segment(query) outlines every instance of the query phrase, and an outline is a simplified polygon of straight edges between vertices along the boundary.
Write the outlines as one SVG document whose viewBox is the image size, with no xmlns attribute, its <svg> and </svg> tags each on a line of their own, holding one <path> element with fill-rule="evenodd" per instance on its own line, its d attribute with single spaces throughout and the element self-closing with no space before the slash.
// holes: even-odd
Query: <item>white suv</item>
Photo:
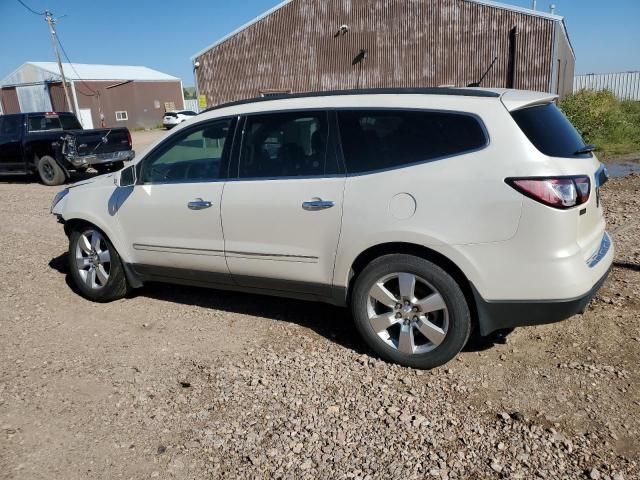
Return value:
<svg viewBox="0 0 640 480">
<path fill-rule="evenodd" d="M 245 101 L 218 107 L 179 127 L 123 171 L 81 182 L 57 194 L 52 207 L 70 238 L 69 258 L 72 276 L 81 294 L 94 301 L 112 301 L 148 281 L 162 281 L 315 300 L 350 307 L 359 332 L 371 348 L 384 359 L 419 368 L 431 368 L 447 362 L 463 348 L 473 327 L 483 336 L 505 328 L 559 321 L 582 311 L 606 277 L 612 263 L 613 247 L 606 230 L 598 188 L 607 179 L 606 171 L 554 102 L 555 96 L 525 90 L 437 89 L 329 92 Z"/>
</svg>

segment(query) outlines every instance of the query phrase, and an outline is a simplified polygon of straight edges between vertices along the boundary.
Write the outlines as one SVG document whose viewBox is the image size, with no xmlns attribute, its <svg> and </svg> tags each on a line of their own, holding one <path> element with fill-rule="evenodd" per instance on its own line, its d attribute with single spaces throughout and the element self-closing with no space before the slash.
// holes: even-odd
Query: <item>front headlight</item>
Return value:
<svg viewBox="0 0 640 480">
<path fill-rule="evenodd" d="M 57 193 L 53 199 L 50 210 L 51 214 L 56 205 L 69 193 L 69 189 L 65 187 L 65 189 Z"/>
</svg>

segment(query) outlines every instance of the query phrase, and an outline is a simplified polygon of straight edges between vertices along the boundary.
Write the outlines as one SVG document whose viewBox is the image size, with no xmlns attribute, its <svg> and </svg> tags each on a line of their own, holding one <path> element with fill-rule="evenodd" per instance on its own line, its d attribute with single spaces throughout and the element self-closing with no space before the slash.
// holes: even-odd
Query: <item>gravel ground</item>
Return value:
<svg viewBox="0 0 640 480">
<path fill-rule="evenodd" d="M 640 175 L 610 181 L 602 191 L 610 227 L 617 245 L 616 265 L 609 279 L 586 313 L 559 324 L 516 330 L 503 344 L 475 340 L 452 363 L 428 373 L 391 365 L 372 357 L 356 336 L 346 311 L 325 305 L 167 285 L 149 285 L 127 299 L 102 306 L 85 301 L 69 288 L 65 266 L 66 237 L 47 209 L 56 190 L 23 180 L 0 181 L 0 234 L 3 250 L 0 262 L 0 479 L 286 478 L 369 479 L 485 479 L 489 478 L 640 479 L 640 241 Z"/>
</svg>

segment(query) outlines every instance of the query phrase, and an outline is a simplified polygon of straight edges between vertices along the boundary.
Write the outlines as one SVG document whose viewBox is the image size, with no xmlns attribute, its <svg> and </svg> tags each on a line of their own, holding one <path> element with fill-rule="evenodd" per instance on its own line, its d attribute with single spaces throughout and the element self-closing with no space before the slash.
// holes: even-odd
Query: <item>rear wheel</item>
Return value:
<svg viewBox="0 0 640 480">
<path fill-rule="evenodd" d="M 440 267 L 424 259 L 408 255 L 394 254 L 380 257 L 367 266 L 356 279 L 351 301 L 351 306 L 357 329 L 369 346 L 384 359 L 410 367 L 428 369 L 442 365 L 456 356 L 467 342 L 471 329 L 470 313 L 464 294 L 455 280 Z"/>
<path fill-rule="evenodd" d="M 38 159 L 37 166 L 39 177 L 42 183 L 49 186 L 54 186 L 63 184 L 66 180 L 66 176 L 64 171 L 52 156 L 44 156 Z"/>
<path fill-rule="evenodd" d="M 129 289 L 120 258 L 116 250 L 106 236 L 96 228 L 91 226 L 86 226 L 72 231 L 70 236 L 69 251 L 69 267 L 75 284 L 82 295 L 89 300 L 100 302 L 106 302 L 122 298 L 128 293 Z"/>
</svg>

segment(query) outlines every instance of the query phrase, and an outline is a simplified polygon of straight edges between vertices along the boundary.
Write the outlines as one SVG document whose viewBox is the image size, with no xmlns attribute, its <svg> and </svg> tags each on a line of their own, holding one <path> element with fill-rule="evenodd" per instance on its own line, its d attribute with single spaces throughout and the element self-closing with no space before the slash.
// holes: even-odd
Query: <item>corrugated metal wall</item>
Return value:
<svg viewBox="0 0 640 480">
<path fill-rule="evenodd" d="M 2 104 L 2 110 L 4 114 L 20 113 L 20 106 L 17 95 L 15 87 L 5 87 L 0 90 L 0 101 Z"/>
<path fill-rule="evenodd" d="M 610 90 L 619 98 L 625 100 L 633 100 L 640 101 L 640 72 L 626 72 L 622 73 L 595 74 L 579 75 L 574 77 L 574 91 L 578 91 L 583 89 L 592 90 Z"/>
<path fill-rule="evenodd" d="M 180 81 L 135 81 L 126 83 L 110 81 L 75 81 L 75 85 L 79 109 L 91 109 L 93 124 L 99 128 L 102 124 L 100 112 L 104 113 L 104 123 L 106 127 L 153 128 L 162 123 L 166 102 L 173 102 L 176 109 L 183 109 L 183 96 Z M 128 121 L 117 121 L 115 111 L 127 111 Z"/>
<path fill-rule="evenodd" d="M 53 111 L 60 112 L 69 112 L 73 111 L 72 105 L 67 105 L 64 89 L 61 81 L 60 83 L 53 83 L 49 84 L 49 92 Z M 67 83 L 69 87 L 71 86 Z M 72 95 L 70 90 L 70 95 Z M 70 100 L 73 102 L 73 99 Z"/>
<path fill-rule="evenodd" d="M 447 85 L 464 86 L 478 80 L 497 56 L 496 62 L 481 86 L 506 87 L 550 91 L 554 20 L 460 0 L 395 0 L 379 1 L 355 0 L 295 0 L 272 14 L 198 57 L 200 64 L 197 74 L 200 92 L 206 95 L 209 105 L 255 96 L 267 90 L 289 90 L 293 92 L 372 87 L 414 87 Z M 515 83 L 511 82 L 511 54 L 512 47 L 515 53 Z M 367 58 L 353 64 L 362 48 L 367 51 Z M 349 26 L 349 32 L 343 35 L 337 33 L 343 23 Z"/>
</svg>

